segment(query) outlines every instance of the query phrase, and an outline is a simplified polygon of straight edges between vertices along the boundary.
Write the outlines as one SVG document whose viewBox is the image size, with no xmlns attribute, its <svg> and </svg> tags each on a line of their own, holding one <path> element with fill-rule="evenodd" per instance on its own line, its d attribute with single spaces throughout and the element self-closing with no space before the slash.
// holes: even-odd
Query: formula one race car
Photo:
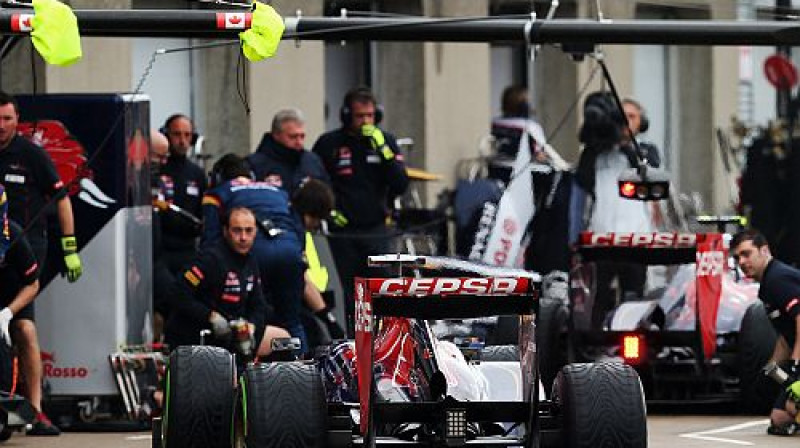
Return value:
<svg viewBox="0 0 800 448">
<path fill-rule="evenodd" d="M 538 276 L 524 271 L 492 268 L 435 257 L 393 256 L 372 257 L 370 262 L 397 267 L 398 277 L 356 279 L 356 340 L 335 342 L 312 361 L 249 363 L 237 379 L 235 357 L 215 347 L 179 347 L 172 353 L 167 373 L 167 397 L 161 434 L 153 437 L 162 446 L 232 446 L 243 441 L 248 446 L 336 447 L 371 446 L 402 443 L 429 446 L 491 445 L 496 446 L 619 446 L 644 447 L 647 443 L 645 407 L 639 378 L 633 368 L 620 363 L 572 364 L 560 369 L 548 400 L 539 379 L 536 337 Z M 427 319 L 457 318 L 462 319 L 495 314 L 515 315 L 519 321 L 519 344 L 512 346 L 482 347 L 473 340 L 445 341 L 433 336 Z M 416 276 L 402 276 L 406 269 L 414 271 Z"/>
<path fill-rule="evenodd" d="M 685 402 L 702 403 L 738 402 L 740 410 L 759 413 L 768 411 L 777 393 L 776 386 L 760 372 L 771 355 L 777 337 L 757 296 L 758 285 L 742 277 L 728 257 L 724 235 L 717 233 L 599 233 L 583 232 L 570 273 L 570 311 L 568 343 L 570 356 L 577 361 L 619 360 L 634 367 L 641 377 L 648 404 Z M 620 267 L 619 263 L 651 267 L 643 297 L 626 297 L 600 321 L 593 312 L 598 298 L 597 278 L 599 270 Z"/>
</svg>

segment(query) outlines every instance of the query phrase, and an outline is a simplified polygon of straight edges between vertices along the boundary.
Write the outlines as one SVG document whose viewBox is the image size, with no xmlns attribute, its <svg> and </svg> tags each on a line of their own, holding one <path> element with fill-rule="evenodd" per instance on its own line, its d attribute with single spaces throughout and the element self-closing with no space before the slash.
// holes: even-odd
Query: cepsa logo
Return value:
<svg viewBox="0 0 800 448">
<path fill-rule="evenodd" d="M 620 233 L 610 232 L 603 233 L 585 232 L 581 234 L 581 243 L 583 246 L 602 247 L 632 247 L 655 248 L 686 248 L 695 247 L 698 241 L 697 234 L 664 232 L 648 233 L 642 233 L 624 232 Z"/>
<path fill-rule="evenodd" d="M 89 369 L 85 367 L 59 367 L 55 365 L 56 361 L 55 353 L 51 352 L 41 351 L 41 358 L 43 365 L 43 375 L 47 378 L 87 378 L 89 375 Z"/>
<path fill-rule="evenodd" d="M 529 292 L 529 282 L 527 278 L 483 277 L 485 278 L 410 278 L 374 279 L 370 285 L 370 289 L 380 295 L 453 295 L 457 294 L 472 295 L 500 295 L 523 294 Z"/>
</svg>

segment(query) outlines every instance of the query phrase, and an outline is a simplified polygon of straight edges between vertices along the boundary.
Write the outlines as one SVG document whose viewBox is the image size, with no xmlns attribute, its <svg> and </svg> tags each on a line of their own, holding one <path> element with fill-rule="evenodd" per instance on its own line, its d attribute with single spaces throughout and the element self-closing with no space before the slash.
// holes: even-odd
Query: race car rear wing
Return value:
<svg viewBox="0 0 800 448">
<path fill-rule="evenodd" d="M 688 233 L 666 232 L 638 233 L 628 232 L 582 232 L 576 249 L 583 257 L 587 261 L 607 260 L 612 261 L 625 261 L 646 264 L 658 265 L 667 264 L 683 264 L 696 262 L 698 246 L 706 242 L 720 238 L 720 233 Z"/>
<path fill-rule="evenodd" d="M 356 315 L 358 320 L 358 297 L 365 296 L 366 292 L 359 289 L 366 287 L 371 297 L 372 311 L 374 315 L 428 319 L 460 319 L 509 314 L 533 314 L 535 304 L 535 295 L 534 282 L 528 278 L 499 277 L 453 278 L 419 278 L 402 277 L 398 278 L 379 278 L 367 279 L 356 287 L 357 304 Z"/>
<path fill-rule="evenodd" d="M 438 415 L 454 411 L 454 405 L 466 418 L 485 417 L 491 409 L 499 421 L 518 421 L 529 422 L 536 411 L 538 387 L 526 387 L 526 402 L 512 404 L 499 402 L 491 404 L 436 402 L 414 403 L 376 403 L 372 371 L 375 356 L 374 341 L 377 318 L 390 316 L 425 319 L 448 318 L 470 318 L 503 314 L 534 315 L 537 305 L 536 278 L 527 273 L 525 277 L 512 277 L 356 278 L 355 322 L 357 362 L 358 376 L 360 411 L 360 428 L 365 441 L 364 446 L 372 446 L 375 440 L 375 427 L 396 418 L 405 419 L 411 414 L 425 422 L 422 412 Z M 523 366 L 524 383 L 535 384 L 535 357 L 526 357 Z M 522 343 L 520 353 L 534 352 L 534 348 Z M 521 336 L 521 341 L 533 340 L 530 332 Z M 413 264 L 422 261 L 408 259 L 401 262 Z M 383 260 L 388 264 L 400 263 L 400 260 Z"/>
<path fill-rule="evenodd" d="M 716 350 L 716 322 L 722 287 L 722 276 L 726 269 L 727 247 L 723 233 L 680 233 L 666 232 L 644 233 L 605 233 L 583 232 L 580 236 L 578 251 L 586 261 L 606 260 L 632 262 L 646 264 L 669 264 L 696 263 L 695 272 L 695 284 L 697 296 L 696 329 L 699 333 L 702 344 L 698 348 L 708 360 Z"/>
</svg>

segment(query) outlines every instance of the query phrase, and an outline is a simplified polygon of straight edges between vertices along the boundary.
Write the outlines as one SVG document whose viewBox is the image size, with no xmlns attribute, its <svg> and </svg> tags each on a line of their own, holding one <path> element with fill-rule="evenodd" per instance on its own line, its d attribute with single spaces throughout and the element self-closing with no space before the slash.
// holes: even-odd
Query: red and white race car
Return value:
<svg viewBox="0 0 800 448">
<path fill-rule="evenodd" d="M 634 367 L 642 379 L 648 403 L 676 402 L 715 403 L 738 402 L 742 410 L 760 412 L 768 410 L 776 393 L 776 386 L 760 372 L 771 355 L 776 336 L 757 296 L 758 285 L 743 277 L 728 259 L 726 236 L 720 233 L 693 233 L 663 232 L 639 234 L 631 233 L 601 233 L 583 232 L 576 251 L 570 275 L 569 319 L 565 324 L 569 351 L 577 361 L 620 360 Z M 597 295 L 597 266 L 598 262 L 621 262 L 649 266 L 650 272 L 644 294 L 640 297 L 627 297 L 609 312 L 600 327 L 591 318 Z"/>
</svg>

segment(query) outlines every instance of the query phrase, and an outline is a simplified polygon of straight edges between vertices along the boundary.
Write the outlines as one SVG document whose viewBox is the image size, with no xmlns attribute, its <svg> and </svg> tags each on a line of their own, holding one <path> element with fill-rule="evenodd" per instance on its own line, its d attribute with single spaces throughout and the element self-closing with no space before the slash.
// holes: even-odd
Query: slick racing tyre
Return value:
<svg viewBox="0 0 800 448">
<path fill-rule="evenodd" d="M 517 362 L 520 360 L 519 351 L 519 347 L 512 345 L 498 345 L 494 346 L 487 346 L 481 350 L 480 359 L 483 362 L 502 362 L 506 361 Z"/>
<path fill-rule="evenodd" d="M 275 363 L 250 365 L 245 371 L 241 385 L 242 393 L 242 409 L 245 417 L 244 430 L 246 446 L 264 448 L 268 447 L 323 448 L 327 446 L 327 410 L 325 394 L 320 374 L 314 365 L 295 362 L 279 362 Z"/>
<path fill-rule="evenodd" d="M 630 366 L 617 363 L 598 363 L 594 364 L 570 364 L 562 368 L 556 378 L 553 389 L 554 411 L 560 416 L 563 447 L 570 448 L 611 447 L 643 448 L 647 447 L 647 432 L 645 403 L 640 381 L 636 373 Z"/>
<path fill-rule="evenodd" d="M 568 309 L 562 304 L 555 301 L 550 300 L 541 302 L 536 333 L 537 348 L 539 356 L 539 370 L 541 374 L 544 391 L 551 391 L 556 375 L 567 362 L 566 331 L 569 315 Z"/>
<path fill-rule="evenodd" d="M 197 448 L 209 448 L 232 447 L 236 375 L 236 369 L 233 355 L 222 348 L 210 346 L 180 346 L 174 350 L 170 356 L 165 379 L 165 403 L 162 424 L 162 448 L 192 447 Z"/>
<path fill-rule="evenodd" d="M 759 301 L 750 305 L 745 312 L 740 327 L 738 343 L 738 358 L 740 393 L 739 399 L 742 411 L 762 415 L 767 414 L 772 407 L 774 401 L 780 391 L 779 385 L 760 372 L 771 356 L 777 340 L 777 336 L 763 306 Z"/>
</svg>

